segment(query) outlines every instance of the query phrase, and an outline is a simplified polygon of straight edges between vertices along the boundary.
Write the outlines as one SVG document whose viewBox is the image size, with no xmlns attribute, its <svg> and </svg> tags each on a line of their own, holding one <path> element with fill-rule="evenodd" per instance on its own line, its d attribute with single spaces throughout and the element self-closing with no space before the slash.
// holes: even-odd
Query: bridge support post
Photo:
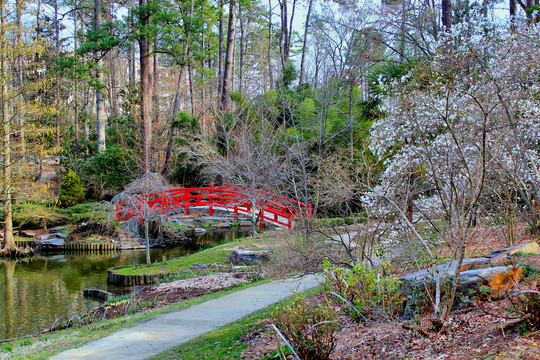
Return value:
<svg viewBox="0 0 540 360">
<path fill-rule="evenodd" d="M 209 216 L 213 216 L 214 215 L 213 206 L 213 192 L 211 188 L 208 192 L 209 200 Z"/>
<path fill-rule="evenodd" d="M 259 220 L 260 225 L 260 229 L 263 229 L 265 227 L 264 218 L 263 219 L 264 214 L 264 210 L 262 208 L 260 211 L 260 222 Z"/>
</svg>

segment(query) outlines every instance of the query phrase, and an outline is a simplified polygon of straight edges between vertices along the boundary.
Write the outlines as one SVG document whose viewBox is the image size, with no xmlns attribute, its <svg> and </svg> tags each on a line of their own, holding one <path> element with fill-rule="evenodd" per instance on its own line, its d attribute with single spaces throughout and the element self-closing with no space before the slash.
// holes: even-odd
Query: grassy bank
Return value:
<svg viewBox="0 0 540 360">
<path fill-rule="evenodd" d="M 175 359 L 190 360 L 210 359 L 231 360 L 236 360 L 241 358 L 241 354 L 247 347 L 247 342 L 240 341 L 243 337 L 251 332 L 264 326 L 263 320 L 269 319 L 271 315 L 277 308 L 281 308 L 291 301 L 293 297 L 289 297 L 275 304 L 251 314 L 235 322 L 229 324 L 220 328 L 206 333 L 196 338 L 157 355 L 149 358 L 153 360 L 171 360 Z M 320 292 L 319 288 L 315 288 L 302 293 L 308 296 Z"/>
<path fill-rule="evenodd" d="M 47 359 L 57 353 L 76 347 L 80 346 L 90 341 L 105 337 L 117 331 L 134 326 L 142 321 L 155 317 L 155 316 L 181 310 L 193 305 L 231 293 L 256 284 L 248 284 L 235 287 L 231 289 L 215 293 L 208 294 L 185 301 L 161 308 L 142 313 L 138 313 L 125 317 L 103 321 L 79 328 L 63 330 L 34 337 L 31 337 L 0 343 L 0 359 L 15 359 L 19 360 L 28 359 Z"/>
<path fill-rule="evenodd" d="M 184 256 L 183 257 L 153 264 L 150 266 L 144 266 L 128 267 L 116 270 L 115 273 L 125 275 L 140 275 L 176 273 L 188 271 L 188 269 L 198 263 L 208 264 L 212 263 L 228 265 L 230 256 L 234 250 L 240 249 L 247 250 L 272 250 L 279 239 L 277 238 L 278 234 L 274 233 L 263 234 L 258 237 L 252 237 L 242 238 L 218 245 L 214 247 L 202 250 L 196 253 Z"/>
</svg>

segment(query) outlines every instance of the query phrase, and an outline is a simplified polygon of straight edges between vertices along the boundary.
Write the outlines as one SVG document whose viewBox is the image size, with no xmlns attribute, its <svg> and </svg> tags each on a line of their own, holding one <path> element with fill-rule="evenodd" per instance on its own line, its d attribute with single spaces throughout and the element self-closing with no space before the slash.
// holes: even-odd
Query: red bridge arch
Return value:
<svg viewBox="0 0 540 360">
<path fill-rule="evenodd" d="M 312 204 L 305 204 L 283 196 L 259 190 L 240 187 L 223 186 L 219 187 L 183 188 L 158 192 L 136 198 L 116 205 L 116 216 L 119 221 L 127 220 L 138 216 L 141 222 L 145 212 L 160 212 L 164 214 L 168 211 L 183 209 L 184 214 L 188 215 L 191 207 L 209 207 L 209 216 L 213 215 L 214 208 L 225 208 L 231 210 L 236 214 L 241 213 L 252 214 L 253 207 L 260 220 L 261 226 L 267 221 L 292 228 L 294 219 L 303 216 L 312 217 Z"/>
</svg>

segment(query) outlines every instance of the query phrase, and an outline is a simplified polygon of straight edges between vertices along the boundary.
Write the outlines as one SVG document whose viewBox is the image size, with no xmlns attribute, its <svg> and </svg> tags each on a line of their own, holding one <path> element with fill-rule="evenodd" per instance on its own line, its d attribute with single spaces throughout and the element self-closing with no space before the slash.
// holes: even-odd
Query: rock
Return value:
<svg viewBox="0 0 540 360">
<path fill-rule="evenodd" d="M 31 238 L 35 238 L 37 235 L 37 233 L 33 231 L 29 230 L 24 230 L 26 231 L 21 231 L 21 235 L 22 237 Z"/>
<path fill-rule="evenodd" d="M 195 228 L 194 231 L 194 235 L 196 236 L 200 236 L 206 234 L 207 230 L 203 228 Z"/>
<path fill-rule="evenodd" d="M 231 255 L 230 262 L 234 264 L 249 264 L 260 263 L 269 260 L 272 254 L 272 251 L 261 251 L 239 250 L 235 250 Z"/>
<path fill-rule="evenodd" d="M 457 291 L 462 291 L 468 289 L 477 289 L 481 286 L 489 286 L 492 295 L 497 296 L 508 290 L 520 281 L 520 276 L 523 269 L 510 266 L 500 266 L 496 267 L 491 267 L 480 269 L 468 270 L 460 272 Z M 431 287 L 435 284 L 431 271 L 425 270 L 412 274 L 408 275 L 400 279 L 404 284 L 404 288 L 402 289 L 405 293 L 409 293 L 412 289 L 427 286 Z M 454 280 L 455 276 L 455 271 L 450 272 L 441 272 L 441 282 L 445 282 L 448 279 Z"/>
<path fill-rule="evenodd" d="M 227 270 L 228 268 L 226 265 L 214 263 L 195 263 L 190 269 L 195 271 L 198 270 L 212 269 L 221 270 L 219 271 Z"/>
<path fill-rule="evenodd" d="M 68 236 L 67 235 L 60 233 L 55 233 L 57 234 L 54 234 L 38 235 L 36 240 L 45 241 L 52 239 L 57 239 L 59 238 L 64 239 Z"/>
<path fill-rule="evenodd" d="M 60 248 L 64 246 L 64 239 L 62 238 L 48 238 L 50 239 L 40 240 L 36 240 L 36 244 L 40 246 L 40 247 L 51 248 Z"/>
<path fill-rule="evenodd" d="M 490 259 L 490 263 L 495 264 L 500 264 L 502 263 L 511 256 L 520 253 L 527 254 L 540 255 L 540 246 L 535 242 L 530 242 L 532 243 L 522 244 L 510 245 L 494 251 L 488 255 L 486 255 L 486 258 Z"/>
<path fill-rule="evenodd" d="M 350 233 L 340 234 L 332 236 L 328 239 L 325 241 L 328 243 L 335 245 L 345 246 L 350 249 L 355 249 L 359 246 L 358 245 L 353 239 L 357 238 L 358 233 L 356 232 L 352 232 Z"/>
<path fill-rule="evenodd" d="M 62 231 L 66 229 L 66 226 L 56 226 L 58 227 L 51 228 L 49 232 L 51 234 L 58 234 L 62 232 Z"/>
</svg>

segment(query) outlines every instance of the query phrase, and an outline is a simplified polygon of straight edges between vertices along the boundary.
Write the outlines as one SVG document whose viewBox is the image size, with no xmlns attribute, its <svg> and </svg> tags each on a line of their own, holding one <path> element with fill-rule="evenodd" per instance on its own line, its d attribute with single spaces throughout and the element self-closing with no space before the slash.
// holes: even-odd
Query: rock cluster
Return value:
<svg viewBox="0 0 540 360">
<path fill-rule="evenodd" d="M 517 253 L 540 255 L 540 247 L 536 242 L 526 244 L 521 244 L 508 246 L 494 251 L 488 255 L 481 257 L 464 259 L 459 270 L 458 290 L 463 290 L 485 286 L 489 287 L 492 295 L 496 296 L 509 289 L 519 281 L 523 270 L 522 268 L 515 266 L 507 266 L 501 265 L 507 260 Z M 403 288 L 404 292 L 408 293 L 413 289 L 433 285 L 435 277 L 438 271 L 442 284 L 446 281 L 454 279 L 457 271 L 457 261 L 451 262 L 428 269 L 419 271 L 400 278 L 403 283 Z"/>
</svg>

